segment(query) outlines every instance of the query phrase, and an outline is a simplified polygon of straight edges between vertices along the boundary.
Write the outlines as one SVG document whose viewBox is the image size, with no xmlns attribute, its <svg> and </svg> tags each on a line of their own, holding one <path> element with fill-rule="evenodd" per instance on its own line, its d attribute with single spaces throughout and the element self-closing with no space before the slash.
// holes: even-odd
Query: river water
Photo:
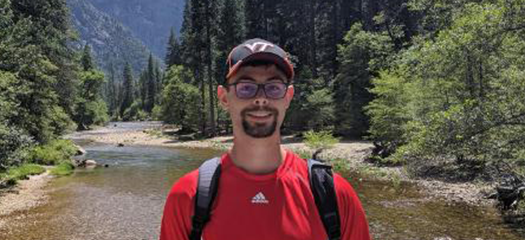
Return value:
<svg viewBox="0 0 525 240">
<path fill-rule="evenodd" d="M 93 159 L 102 164 L 108 164 L 109 168 L 98 168 L 91 170 L 79 169 L 71 176 L 54 179 L 47 187 L 49 194 L 49 201 L 45 204 L 26 211 L 15 213 L 5 217 L 9 223 L 9 229 L 0 232 L 0 239 L 5 240 L 39 239 L 43 240 L 78 239 L 157 239 L 165 197 L 174 181 L 186 173 L 198 167 L 203 160 L 219 155 L 217 151 L 206 149 L 189 149 L 137 146 L 126 146 L 122 147 L 83 141 L 83 133 L 74 135 L 73 139 L 88 151 L 87 158 Z M 341 173 L 346 176 L 359 194 L 367 214 L 374 239 L 400 240 L 423 239 L 431 239 L 514 240 L 525 239 L 525 235 L 514 230 L 502 222 L 496 210 L 489 207 L 475 207 L 462 204 L 452 204 L 437 200 L 427 201 L 413 185 L 403 184 L 395 188 L 391 183 L 364 179 L 351 173 Z M 150 127 L 153 123 L 136 123 L 120 124 L 113 131 L 125 133 L 125 131 Z"/>
</svg>

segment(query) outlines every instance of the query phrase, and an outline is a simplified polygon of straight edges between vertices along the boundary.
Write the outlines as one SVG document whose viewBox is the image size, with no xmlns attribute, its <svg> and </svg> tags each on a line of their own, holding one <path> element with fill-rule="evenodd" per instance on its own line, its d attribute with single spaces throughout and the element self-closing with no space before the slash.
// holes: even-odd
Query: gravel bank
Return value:
<svg viewBox="0 0 525 240">
<path fill-rule="evenodd" d="M 20 180 L 15 187 L 0 190 L 0 231 L 6 227 L 8 222 L 7 217 L 15 212 L 27 210 L 45 203 L 47 199 L 46 191 L 43 189 L 52 177 L 49 173 L 49 170 L 40 175 L 30 176 L 28 180 Z"/>
</svg>

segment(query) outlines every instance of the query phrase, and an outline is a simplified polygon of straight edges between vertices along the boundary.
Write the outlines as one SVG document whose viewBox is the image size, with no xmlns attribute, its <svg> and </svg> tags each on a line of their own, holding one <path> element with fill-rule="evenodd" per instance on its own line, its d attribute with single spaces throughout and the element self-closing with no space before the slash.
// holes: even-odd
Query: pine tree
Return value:
<svg viewBox="0 0 525 240">
<path fill-rule="evenodd" d="M 84 46 L 83 53 L 81 59 L 81 64 L 84 71 L 95 69 L 92 56 L 91 55 L 91 48 L 88 43 Z"/>
<path fill-rule="evenodd" d="M 126 63 L 125 68 L 124 66 L 123 76 L 122 97 L 122 102 L 120 106 L 120 116 L 124 116 L 124 111 L 129 108 L 132 104 L 134 100 L 134 82 L 130 63 Z"/>
<path fill-rule="evenodd" d="M 179 43 L 175 34 L 175 30 L 172 28 L 170 32 L 167 51 L 165 59 L 166 67 L 168 68 L 174 65 L 180 65 L 182 64 L 181 53 L 181 48 Z"/>
<path fill-rule="evenodd" d="M 72 124 L 70 117 L 66 113 L 73 113 L 76 89 L 74 61 L 67 61 L 73 57 L 69 55 L 72 51 L 67 44 L 68 25 L 60 21 L 67 18 L 67 8 L 62 1 L 37 2 L 31 1 L 4 1 L 1 10 L 3 14 L 0 54 L 0 70 L 17 74 L 21 82 L 17 87 L 18 114 L 12 116 L 10 121 L 18 126 L 40 142 L 46 142 L 56 135 L 61 133 Z"/>
<path fill-rule="evenodd" d="M 150 113 L 154 106 L 155 102 L 155 98 L 157 93 L 156 90 L 156 81 L 157 79 L 155 75 L 155 69 L 153 57 L 150 53 L 150 56 L 148 62 L 148 67 L 146 73 L 146 79 L 147 91 L 145 106 L 145 111 L 149 113 Z"/>
</svg>

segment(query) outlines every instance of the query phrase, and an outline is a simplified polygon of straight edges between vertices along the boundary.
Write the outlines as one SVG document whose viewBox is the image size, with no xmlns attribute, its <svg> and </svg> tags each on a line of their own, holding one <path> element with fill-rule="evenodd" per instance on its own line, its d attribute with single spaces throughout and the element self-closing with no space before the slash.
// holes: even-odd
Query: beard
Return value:
<svg viewBox="0 0 525 240">
<path fill-rule="evenodd" d="M 246 134 L 254 138 L 266 138 L 272 136 L 276 130 L 277 124 L 278 113 L 277 109 L 271 108 L 266 106 L 264 107 L 254 107 L 245 109 L 241 111 L 242 123 L 243 129 Z M 261 123 L 257 122 L 253 123 L 249 123 L 246 119 L 248 114 L 254 111 L 263 111 L 270 112 L 273 118 L 271 123 Z"/>
</svg>

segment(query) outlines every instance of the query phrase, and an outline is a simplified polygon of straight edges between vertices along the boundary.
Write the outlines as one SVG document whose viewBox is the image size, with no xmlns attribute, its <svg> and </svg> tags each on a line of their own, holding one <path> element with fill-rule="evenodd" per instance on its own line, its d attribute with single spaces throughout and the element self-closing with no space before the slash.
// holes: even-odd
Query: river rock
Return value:
<svg viewBox="0 0 525 240">
<path fill-rule="evenodd" d="M 124 144 L 122 143 L 118 143 L 118 145 L 116 146 L 120 147 L 124 147 Z"/>
<path fill-rule="evenodd" d="M 85 166 L 88 167 L 95 167 L 97 164 L 95 160 L 86 160 L 85 162 Z"/>
<path fill-rule="evenodd" d="M 86 154 L 87 153 L 86 150 L 81 147 L 77 145 L 74 146 L 77 148 L 77 153 L 76 151 L 75 156 L 81 156 Z"/>
</svg>

